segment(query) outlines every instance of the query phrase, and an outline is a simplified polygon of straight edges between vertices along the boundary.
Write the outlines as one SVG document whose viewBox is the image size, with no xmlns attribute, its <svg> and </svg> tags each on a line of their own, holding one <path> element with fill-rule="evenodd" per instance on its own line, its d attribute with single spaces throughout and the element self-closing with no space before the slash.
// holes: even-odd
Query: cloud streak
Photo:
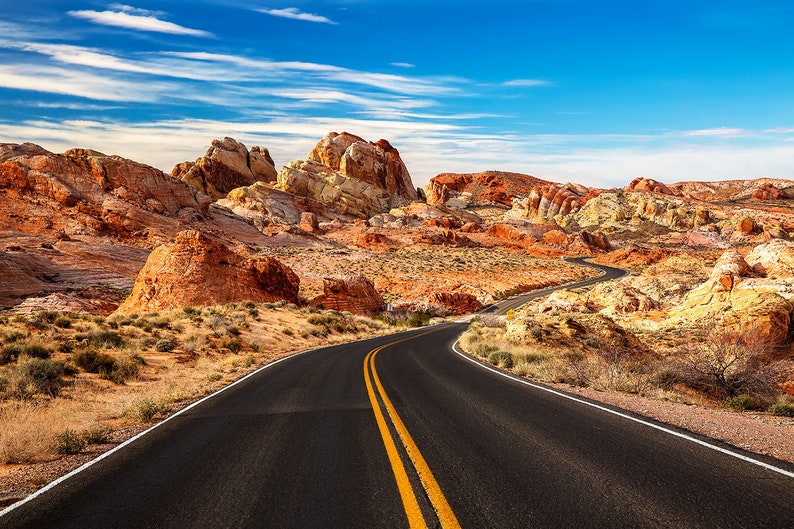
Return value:
<svg viewBox="0 0 794 529">
<path fill-rule="evenodd" d="M 338 23 L 324 16 L 300 11 L 298 8 L 292 7 L 280 9 L 256 9 L 257 12 L 277 17 L 309 22 L 320 23 L 334 25 Z"/>
<path fill-rule="evenodd" d="M 101 25 L 116 27 L 141 31 L 200 37 L 211 37 L 212 33 L 205 31 L 186 27 L 157 18 L 153 12 L 122 5 L 115 5 L 116 10 L 97 11 L 89 10 L 78 10 L 68 11 L 67 14 L 73 17 L 83 19 Z"/>
</svg>

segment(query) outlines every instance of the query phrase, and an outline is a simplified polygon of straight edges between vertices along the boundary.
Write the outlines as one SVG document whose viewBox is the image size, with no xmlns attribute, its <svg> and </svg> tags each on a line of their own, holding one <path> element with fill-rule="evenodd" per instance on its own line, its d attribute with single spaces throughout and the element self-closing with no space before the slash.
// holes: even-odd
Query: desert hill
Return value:
<svg viewBox="0 0 794 529">
<path fill-rule="evenodd" d="M 202 157 L 176 165 L 170 175 L 139 162 L 80 148 L 57 155 L 31 143 L 0 144 L 0 412 L 8 412 L 0 437 L 11 448 L 0 452 L 0 462 L 28 462 L 47 458 L 64 406 L 98 406 L 95 416 L 70 421 L 89 427 L 112 416 L 112 428 L 140 423 L 133 406 L 120 409 L 114 398 L 129 400 L 142 392 L 156 396 L 164 410 L 235 379 L 237 373 L 293 351 L 334 340 L 350 340 L 468 312 L 515 294 L 586 278 L 595 272 L 559 258 L 584 255 L 629 270 L 630 276 L 586 290 L 561 290 L 504 316 L 475 317 L 461 344 L 468 352 L 503 368 L 541 381 L 638 394 L 676 402 L 720 404 L 737 409 L 769 410 L 776 415 L 794 413 L 794 241 L 794 180 L 667 183 L 639 177 L 620 189 L 598 189 L 507 172 L 442 173 L 417 190 L 398 151 L 387 140 L 370 141 L 346 132 L 326 135 L 302 158 L 278 167 L 264 146 L 249 147 L 231 138 L 214 139 Z M 31 399 L 53 404 L 36 408 L 36 435 L 19 431 L 21 403 Z M 51 366 L 53 376 L 42 381 L 25 371 L 40 365 Z"/>
</svg>

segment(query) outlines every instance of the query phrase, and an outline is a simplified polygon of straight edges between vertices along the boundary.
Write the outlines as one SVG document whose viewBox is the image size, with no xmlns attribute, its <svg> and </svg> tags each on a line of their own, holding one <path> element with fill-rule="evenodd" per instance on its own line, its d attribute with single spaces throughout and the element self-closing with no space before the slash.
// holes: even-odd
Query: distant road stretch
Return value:
<svg viewBox="0 0 794 529">
<path fill-rule="evenodd" d="M 427 527 L 462 528 L 794 528 L 794 466 L 720 445 L 700 437 L 504 375 L 455 352 L 452 345 L 467 325 L 453 323 L 379 338 L 305 352 L 266 367 L 215 396 L 197 404 L 87 468 L 0 516 L 2 528 L 422 528 Z M 493 311 L 503 312 L 541 293 L 531 293 L 497 304 Z M 568 287 L 616 278 L 624 271 L 599 265 L 606 275 Z"/>
</svg>

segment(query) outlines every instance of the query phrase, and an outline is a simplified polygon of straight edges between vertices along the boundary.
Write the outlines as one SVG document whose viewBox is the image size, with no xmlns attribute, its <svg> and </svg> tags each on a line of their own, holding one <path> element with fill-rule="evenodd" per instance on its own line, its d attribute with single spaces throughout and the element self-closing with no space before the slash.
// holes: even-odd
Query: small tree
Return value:
<svg viewBox="0 0 794 529">
<path fill-rule="evenodd" d="M 756 330 L 724 330 L 714 327 L 701 331 L 702 340 L 686 344 L 680 350 L 683 366 L 684 381 L 691 386 L 706 390 L 714 396 L 721 398 L 730 398 L 745 394 L 760 398 L 765 401 L 773 400 L 779 393 L 776 383 L 781 374 L 781 366 L 777 359 L 780 348 Z"/>
</svg>

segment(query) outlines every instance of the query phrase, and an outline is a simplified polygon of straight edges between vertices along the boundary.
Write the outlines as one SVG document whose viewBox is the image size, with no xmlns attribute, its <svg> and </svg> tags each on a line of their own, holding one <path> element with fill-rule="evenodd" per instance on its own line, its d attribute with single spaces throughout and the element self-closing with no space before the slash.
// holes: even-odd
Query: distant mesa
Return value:
<svg viewBox="0 0 794 529">
<path fill-rule="evenodd" d="M 117 313 L 134 313 L 165 310 L 187 306 L 200 306 L 219 305 L 238 301 L 271 302 L 282 300 L 297 302 L 300 280 L 291 269 L 274 258 L 266 257 L 249 257 L 231 250 L 222 243 L 196 230 L 188 230 L 179 233 L 173 243 L 162 245 L 154 249 L 138 275 L 130 295 L 118 308 Z"/>
<path fill-rule="evenodd" d="M 292 161 L 278 173 L 276 188 L 297 195 L 309 198 L 324 204 L 339 213 L 364 218 L 380 213 L 385 213 L 393 208 L 407 205 L 418 197 L 407 169 L 398 152 L 388 141 L 368 142 L 357 136 L 344 132 L 340 134 L 333 132 L 321 139 L 308 155 L 307 159 Z"/>
<path fill-rule="evenodd" d="M 229 137 L 219 140 L 213 140 L 205 155 L 192 162 L 183 162 L 173 168 L 171 175 L 184 181 L 215 200 L 222 198 L 235 188 L 252 185 L 256 182 L 275 182 L 277 175 L 275 165 L 267 149 L 255 146 L 249 152 L 245 145 Z"/>
</svg>

